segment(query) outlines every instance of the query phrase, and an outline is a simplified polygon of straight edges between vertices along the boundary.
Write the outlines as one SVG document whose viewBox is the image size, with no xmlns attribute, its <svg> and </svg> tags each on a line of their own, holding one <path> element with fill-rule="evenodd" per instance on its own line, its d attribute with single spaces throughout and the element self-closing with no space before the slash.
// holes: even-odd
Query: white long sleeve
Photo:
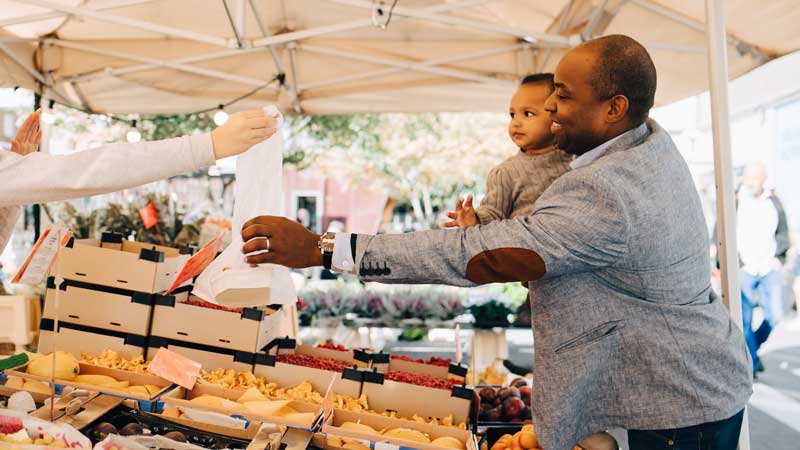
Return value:
<svg viewBox="0 0 800 450">
<path fill-rule="evenodd" d="M 36 152 L 23 156 L 8 152 L 0 152 L 0 207 L 12 206 L 51 201 L 57 201 L 112 192 L 148 183 L 213 165 L 215 161 L 210 133 L 149 142 L 112 144 L 94 149 L 67 155 L 53 155 Z"/>
<path fill-rule="evenodd" d="M 13 231 L 19 217 L 22 208 L 19 206 L 8 206 L 4 207 L 0 207 L 0 253 L 2 253 Z"/>
</svg>

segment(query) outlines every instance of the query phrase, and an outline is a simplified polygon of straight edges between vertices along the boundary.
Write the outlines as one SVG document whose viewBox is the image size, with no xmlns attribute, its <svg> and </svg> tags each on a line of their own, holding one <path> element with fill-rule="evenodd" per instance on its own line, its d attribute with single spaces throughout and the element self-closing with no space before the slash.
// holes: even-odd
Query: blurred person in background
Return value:
<svg viewBox="0 0 800 450">
<path fill-rule="evenodd" d="M 740 282 L 741 286 L 743 325 L 746 342 L 754 363 L 754 373 L 765 370 L 757 355 L 758 350 L 782 319 L 784 311 L 784 266 L 790 245 L 787 220 L 783 206 L 775 191 L 764 189 L 768 174 L 763 163 L 757 162 L 747 165 L 744 171 L 742 183 L 737 192 L 737 236 L 740 264 Z M 753 330 L 753 312 L 757 303 L 763 311 L 764 319 L 757 330 Z"/>
</svg>

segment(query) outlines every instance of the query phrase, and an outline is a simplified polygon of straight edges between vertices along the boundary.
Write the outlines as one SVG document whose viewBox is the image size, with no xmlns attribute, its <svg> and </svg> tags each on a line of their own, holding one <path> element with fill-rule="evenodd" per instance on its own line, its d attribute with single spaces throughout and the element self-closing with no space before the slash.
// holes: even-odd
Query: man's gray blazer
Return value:
<svg viewBox="0 0 800 450">
<path fill-rule="evenodd" d="M 596 162 L 564 174 L 539 198 L 532 215 L 465 229 L 439 230 L 399 235 L 358 235 L 355 248 L 356 263 L 365 280 L 393 283 L 438 283 L 465 286 L 488 283 L 532 280 L 532 317 L 535 339 L 533 418 L 538 435 L 546 450 L 568 449 L 593 432 L 617 427 L 643 430 L 680 428 L 725 419 L 742 410 L 752 391 L 752 369 L 741 331 L 734 325 L 719 296 L 711 290 L 707 231 L 698 195 L 688 169 L 670 137 L 655 121 L 650 120 L 618 140 Z"/>
</svg>

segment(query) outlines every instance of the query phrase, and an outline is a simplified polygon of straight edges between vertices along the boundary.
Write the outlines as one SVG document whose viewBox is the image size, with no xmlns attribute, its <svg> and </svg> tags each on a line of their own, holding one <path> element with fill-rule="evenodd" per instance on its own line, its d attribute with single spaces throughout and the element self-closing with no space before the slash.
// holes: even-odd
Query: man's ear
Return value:
<svg viewBox="0 0 800 450">
<path fill-rule="evenodd" d="M 623 120 L 625 117 L 629 108 L 628 98 L 623 95 L 616 95 L 608 100 L 608 108 L 606 116 L 606 121 L 609 123 L 617 123 Z"/>
</svg>

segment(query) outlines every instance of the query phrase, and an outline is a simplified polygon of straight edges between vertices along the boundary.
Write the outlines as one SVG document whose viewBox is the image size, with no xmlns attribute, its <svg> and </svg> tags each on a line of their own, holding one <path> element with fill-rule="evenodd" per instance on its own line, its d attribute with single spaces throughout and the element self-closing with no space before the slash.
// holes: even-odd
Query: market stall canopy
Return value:
<svg viewBox="0 0 800 450">
<path fill-rule="evenodd" d="M 57 101 L 104 113 L 184 113 L 210 108 L 247 96 L 230 109 L 276 102 L 285 110 L 312 114 L 399 111 L 503 111 L 518 79 L 531 72 L 552 71 L 564 50 L 588 38 L 621 32 L 642 41 L 654 56 L 659 76 L 657 104 L 664 104 L 708 89 L 703 1 L 691 0 L 179 0 L 0 0 L 0 78 L 5 86 L 45 86 L 44 95 Z M 755 4 L 749 0 L 727 1 L 728 58 L 730 76 L 736 77 L 770 60 L 800 48 L 800 34 L 795 32 L 800 13 L 796 0 L 769 0 Z"/>
</svg>

